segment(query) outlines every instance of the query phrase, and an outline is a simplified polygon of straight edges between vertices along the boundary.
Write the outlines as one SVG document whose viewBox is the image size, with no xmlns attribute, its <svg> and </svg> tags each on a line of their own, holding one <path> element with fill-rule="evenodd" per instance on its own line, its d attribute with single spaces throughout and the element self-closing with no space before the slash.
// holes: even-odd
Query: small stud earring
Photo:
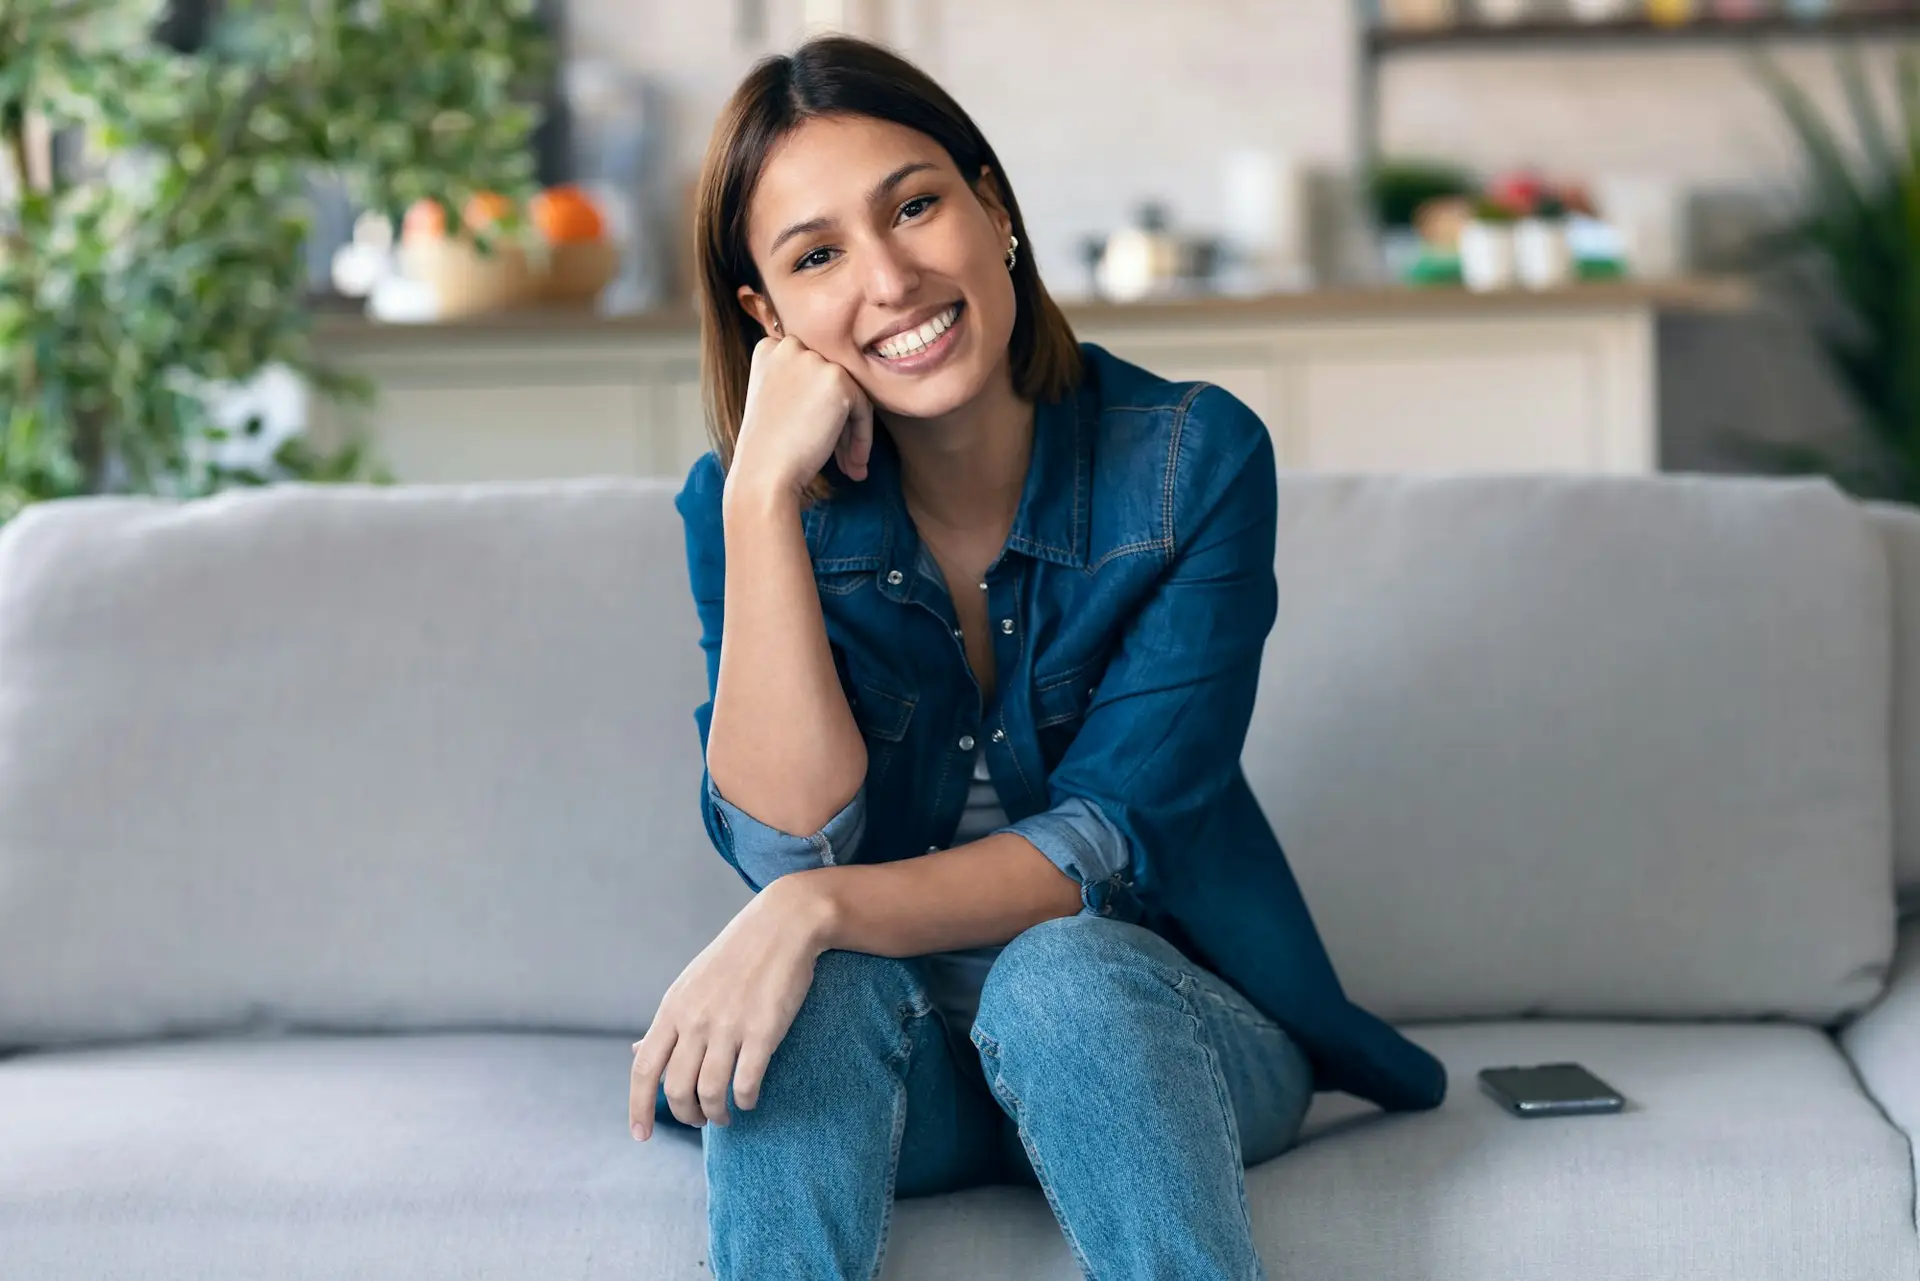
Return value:
<svg viewBox="0 0 1920 1281">
<path fill-rule="evenodd" d="M 1019 243 L 1017 236 L 1010 235 L 1006 258 L 1006 264 L 1009 271 L 1014 270 L 1017 259 L 1017 250 Z"/>
<path fill-rule="evenodd" d="M 783 336 L 783 330 L 781 322 L 776 320 L 773 325 L 773 330 L 776 336 Z"/>
</svg>

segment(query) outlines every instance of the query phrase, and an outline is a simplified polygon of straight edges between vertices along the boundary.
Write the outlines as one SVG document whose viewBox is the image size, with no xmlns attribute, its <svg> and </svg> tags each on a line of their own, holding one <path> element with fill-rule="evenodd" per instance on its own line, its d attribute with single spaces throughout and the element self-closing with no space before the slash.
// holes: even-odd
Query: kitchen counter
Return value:
<svg viewBox="0 0 1920 1281">
<path fill-rule="evenodd" d="M 1250 296 L 1200 295 L 1127 303 L 1081 300 L 1062 301 L 1061 307 L 1076 329 L 1178 325 L 1233 326 L 1258 323 L 1449 315 L 1485 316 L 1550 315 L 1626 307 L 1663 312 L 1727 312 L 1751 306 L 1752 290 L 1744 281 L 1730 278 L 1686 278 L 1677 280 L 1597 282 L 1537 293 L 1520 290 L 1478 294 L 1456 287 L 1388 287 L 1332 289 Z M 442 344 L 451 341 L 518 339 L 616 339 L 625 336 L 694 335 L 697 321 L 691 308 L 664 308 L 625 316 L 602 316 L 584 309 L 515 311 L 425 324 L 386 324 L 346 312 L 322 312 L 316 323 L 316 336 L 328 349 L 387 348 L 396 343 Z"/>
<path fill-rule="evenodd" d="M 1475 294 L 1457 288 L 1336 290 L 1247 298 L 1201 297 L 1126 304 L 1081 302 L 1062 305 L 1078 335 L 1169 378 L 1211 380 L 1239 397 L 1268 423 L 1283 468 L 1323 471 L 1653 471 L 1660 457 L 1658 319 L 1677 313 L 1727 313 L 1751 306 L 1751 291 L 1738 280 L 1586 283 L 1555 292 Z M 322 314 L 315 327 L 321 354 L 371 378 L 380 395 L 367 423 L 380 456 L 402 480 L 448 482 L 613 474 L 679 477 L 708 448 L 699 378 L 698 334 L 691 310 L 671 309 L 636 316 L 602 317 L 586 311 L 513 313 L 428 325 L 382 324 L 349 314 Z M 310 427 L 321 443 L 339 439 L 339 409 L 320 404 Z"/>
</svg>

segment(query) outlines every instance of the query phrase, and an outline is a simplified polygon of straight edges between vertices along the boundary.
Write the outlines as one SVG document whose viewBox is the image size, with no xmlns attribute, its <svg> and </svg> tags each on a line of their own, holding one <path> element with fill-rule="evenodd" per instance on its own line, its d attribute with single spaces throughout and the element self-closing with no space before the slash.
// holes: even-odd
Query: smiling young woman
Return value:
<svg viewBox="0 0 1920 1281">
<path fill-rule="evenodd" d="M 713 445 L 678 497 L 710 685 L 695 717 L 707 763 L 700 801 L 710 839 L 756 894 L 670 988 L 634 1055 L 629 1112 L 636 1138 L 649 1137 L 659 1109 L 703 1130 L 715 1276 L 876 1277 L 894 1198 L 1004 1181 L 1042 1187 L 1081 1266 L 1092 1276 L 1259 1277 L 1242 1169 L 1290 1147 L 1316 1088 L 1346 1090 L 1392 1110 L 1435 1107 L 1446 1093 L 1442 1065 L 1344 995 L 1281 850 L 1239 767 L 1275 600 L 1275 452 L 1258 417 L 1218 387 L 1166 381 L 1075 339 L 1034 269 L 1010 181 L 972 119 L 924 74 L 878 46 L 826 37 L 756 66 L 721 113 L 699 188 L 704 378 Z"/>
<path fill-rule="evenodd" d="M 1070 327 L 1045 289 L 1031 255 L 1018 252 L 1026 228 L 997 156 L 965 111 L 919 70 L 877 46 L 843 37 L 814 40 L 790 58 L 763 61 L 740 85 L 718 119 L 698 189 L 695 236 L 700 255 L 703 377 L 710 430 L 722 468 L 730 467 L 745 406 L 753 350 L 763 334 L 810 333 L 820 337 L 820 353 L 850 369 L 867 366 L 862 385 L 874 401 L 905 416 L 929 418 L 963 403 L 1004 364 L 1010 393 L 1030 403 L 1058 399 L 1078 382 L 1081 358 Z M 864 227 L 877 212 L 914 239 L 909 267 L 941 272 L 948 298 L 914 297 L 918 312 L 945 305 L 974 310 L 961 361 L 930 352 L 944 367 L 937 379 L 907 361 L 894 367 L 867 347 L 905 324 L 935 320 L 934 314 L 903 315 L 878 300 L 879 332 L 856 331 L 859 287 L 844 263 L 849 246 L 832 242 L 844 209 L 829 209 L 828 197 L 851 185 L 853 221 Z M 876 173 L 870 190 L 846 182 L 841 164 L 884 165 L 883 155 L 899 162 Z M 783 327 L 767 300 L 770 289 L 782 292 L 791 328 Z M 779 210 L 794 220 L 748 232 L 755 215 L 770 223 Z M 825 482 L 811 480 L 808 497 L 825 497 Z"/>
</svg>

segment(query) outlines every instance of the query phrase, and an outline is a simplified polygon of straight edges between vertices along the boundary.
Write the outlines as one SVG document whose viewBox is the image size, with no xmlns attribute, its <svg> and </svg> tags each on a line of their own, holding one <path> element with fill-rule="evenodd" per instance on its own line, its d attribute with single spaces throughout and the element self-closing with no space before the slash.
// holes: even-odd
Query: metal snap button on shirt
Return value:
<svg viewBox="0 0 1920 1281">
<path fill-rule="evenodd" d="M 996 743 L 1003 742 L 1006 737 L 1004 729 L 996 728 L 990 736 L 991 740 Z"/>
<path fill-rule="evenodd" d="M 896 569 L 889 571 L 886 577 L 887 582 L 892 585 L 898 585 L 903 582 L 904 576 L 902 572 Z"/>
<path fill-rule="evenodd" d="M 975 745 L 975 741 L 971 735 L 964 735 L 959 738 L 957 746 L 962 752 L 971 751 Z"/>
<path fill-rule="evenodd" d="M 1014 620 L 1009 618 L 1001 620 L 1001 629 L 1004 634 L 1011 634 L 1014 630 Z"/>
</svg>

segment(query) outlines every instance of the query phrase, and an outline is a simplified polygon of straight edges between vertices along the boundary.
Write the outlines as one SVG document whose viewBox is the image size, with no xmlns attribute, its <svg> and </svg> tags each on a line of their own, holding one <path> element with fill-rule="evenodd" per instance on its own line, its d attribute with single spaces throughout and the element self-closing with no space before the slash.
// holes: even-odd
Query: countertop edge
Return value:
<svg viewBox="0 0 1920 1281">
<path fill-rule="evenodd" d="M 1700 277 L 1658 281 L 1588 283 L 1551 291 L 1476 293 L 1457 288 L 1349 288 L 1245 297 L 1209 296 L 1131 302 L 1063 301 L 1062 310 L 1075 329 L 1147 328 L 1152 326 L 1322 322 L 1451 316 L 1478 317 L 1648 310 L 1663 313 L 1722 313 L 1742 311 L 1754 305 L 1755 289 L 1738 277 Z M 312 334 L 323 347 L 420 345 L 564 337 L 612 339 L 628 336 L 693 336 L 698 329 L 692 308 L 664 308 L 630 315 L 606 316 L 587 310 L 525 310 L 421 324 L 379 322 L 346 310 L 317 312 Z"/>
</svg>

